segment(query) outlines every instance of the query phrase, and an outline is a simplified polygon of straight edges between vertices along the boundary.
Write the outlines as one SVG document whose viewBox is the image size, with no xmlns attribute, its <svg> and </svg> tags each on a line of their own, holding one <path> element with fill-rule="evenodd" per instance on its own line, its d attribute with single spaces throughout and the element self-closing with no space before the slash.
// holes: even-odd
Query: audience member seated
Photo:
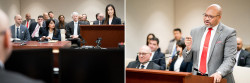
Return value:
<svg viewBox="0 0 250 83">
<path fill-rule="evenodd" d="M 151 58 L 150 56 L 150 61 L 151 61 L 159 65 L 161 70 L 165 70 L 166 69 L 165 54 L 161 53 L 161 51 L 159 47 L 159 39 L 155 37 L 154 37 L 150 39 L 148 46 L 150 47 L 152 54 Z M 135 59 L 138 60 L 138 57 Z"/>
<path fill-rule="evenodd" d="M 8 23 L 9 21 L 7 16 L 1 9 L 0 11 L 0 19 L 1 17 L 0 24 L 0 83 L 43 83 L 43 82 L 36 80 L 31 79 L 25 76 L 18 73 L 12 72 L 4 69 L 4 64 L 7 60 L 10 55 L 10 54 L 12 50 L 12 43 L 10 42 L 11 36 L 10 38 L 11 33 L 9 27 L 8 29 L 9 23 Z M 19 20 L 21 20 L 20 18 Z"/>
<path fill-rule="evenodd" d="M 42 37 L 41 40 L 57 40 L 61 41 L 61 37 L 60 30 L 56 29 L 55 26 L 55 21 L 52 19 L 50 19 L 46 21 L 45 34 L 46 35 Z"/>
<path fill-rule="evenodd" d="M 55 24 L 58 24 L 58 20 L 54 18 L 54 15 L 52 11 L 49 11 L 48 14 L 51 20 L 52 18 L 55 22 Z"/>
<path fill-rule="evenodd" d="M 46 26 L 43 26 L 44 22 L 43 21 L 43 16 L 41 15 L 39 15 L 37 21 L 37 22 L 31 24 L 29 30 L 29 31 L 31 38 L 32 41 L 36 41 L 41 40 L 39 39 L 46 34 L 43 33 L 45 33 L 44 29 L 46 29 L 44 27 Z"/>
<path fill-rule="evenodd" d="M 236 58 L 236 62 L 235 66 L 241 66 L 246 67 L 250 67 L 250 53 L 242 49 L 243 43 L 242 44 L 242 39 L 238 37 L 237 40 L 237 51 Z"/>
<path fill-rule="evenodd" d="M 177 56 L 174 56 L 172 59 L 172 63 L 171 61 L 169 71 L 184 72 L 192 72 L 192 62 L 187 62 L 183 61 L 183 57 L 182 54 L 183 50 L 186 46 L 184 42 L 185 41 L 179 41 L 181 40 L 177 41 L 176 46 L 177 50 L 176 48 L 177 54 Z"/>
<path fill-rule="evenodd" d="M 82 14 L 79 21 L 81 21 L 83 24 L 90 25 L 90 23 L 87 19 L 87 15 L 86 14 Z"/>
<path fill-rule="evenodd" d="M 67 24 L 65 21 L 65 19 L 64 15 L 59 15 L 58 19 L 59 21 L 58 25 L 57 23 L 56 25 L 56 29 L 65 29 L 65 28 Z"/>
<path fill-rule="evenodd" d="M 150 61 L 151 54 L 152 56 L 151 50 L 148 46 L 144 45 L 145 46 L 142 46 L 137 54 L 139 58 L 139 62 L 138 60 L 130 62 L 127 67 L 128 68 L 132 68 L 145 69 L 149 69 L 160 70 L 160 66 L 156 64 L 155 63 Z"/>
<path fill-rule="evenodd" d="M 22 24 L 23 25 L 27 27 L 28 28 L 30 28 L 30 25 L 35 22 L 35 19 L 31 19 L 31 17 L 30 13 L 28 13 L 24 16 L 27 16 L 25 18 L 27 19 L 23 21 Z"/>
<path fill-rule="evenodd" d="M 103 23 L 104 24 L 108 25 L 117 24 L 121 24 L 121 19 L 116 16 L 116 11 L 114 5 L 110 4 L 106 6 L 105 15 L 105 19 Z"/>
<path fill-rule="evenodd" d="M 73 45 L 74 44 L 75 44 L 79 45 L 77 46 L 80 47 L 81 40 L 80 39 L 84 40 L 83 39 L 82 36 L 80 34 L 80 26 L 78 26 L 82 23 L 79 21 L 78 20 L 78 15 L 80 15 L 76 12 L 74 12 L 71 14 L 73 21 L 69 22 L 66 26 L 66 36 L 67 40 L 71 41 Z"/>
<path fill-rule="evenodd" d="M 27 28 L 26 26 L 25 28 L 25 26 L 21 24 L 22 20 L 22 17 L 20 15 L 16 15 L 14 18 L 15 22 L 16 23 L 9 28 L 11 28 L 12 38 L 16 38 L 13 40 L 17 40 L 15 39 L 17 38 L 21 40 L 29 41 L 30 39 L 30 34 Z"/>
<path fill-rule="evenodd" d="M 104 16 L 102 13 L 97 13 L 96 16 L 96 21 L 93 22 L 93 25 L 102 25 L 102 23 Z"/>
<path fill-rule="evenodd" d="M 147 35 L 147 39 L 146 42 L 147 40 L 146 45 L 150 44 L 149 43 L 150 39 L 155 37 L 156 36 L 152 33 L 150 33 Z"/>
<path fill-rule="evenodd" d="M 179 41 L 184 41 L 184 38 L 182 37 L 182 33 L 180 28 L 175 28 L 173 31 L 174 39 L 170 40 L 167 50 L 166 49 L 166 54 L 171 54 L 172 57 L 170 58 L 173 58 L 177 51 L 176 50 L 176 42 Z"/>
</svg>

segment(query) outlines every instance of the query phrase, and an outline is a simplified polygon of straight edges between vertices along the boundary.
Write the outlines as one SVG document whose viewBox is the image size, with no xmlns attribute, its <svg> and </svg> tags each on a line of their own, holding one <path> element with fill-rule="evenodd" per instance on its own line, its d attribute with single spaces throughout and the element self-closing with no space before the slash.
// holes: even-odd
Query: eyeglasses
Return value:
<svg viewBox="0 0 250 83">
<path fill-rule="evenodd" d="M 144 56 L 148 54 L 151 54 L 149 53 L 137 53 L 138 57 L 140 55 Z"/>
<path fill-rule="evenodd" d="M 207 15 L 205 12 L 203 15 L 204 17 L 208 17 L 208 19 L 214 19 L 212 18 L 216 17 L 221 15 L 211 16 L 213 15 Z"/>
</svg>

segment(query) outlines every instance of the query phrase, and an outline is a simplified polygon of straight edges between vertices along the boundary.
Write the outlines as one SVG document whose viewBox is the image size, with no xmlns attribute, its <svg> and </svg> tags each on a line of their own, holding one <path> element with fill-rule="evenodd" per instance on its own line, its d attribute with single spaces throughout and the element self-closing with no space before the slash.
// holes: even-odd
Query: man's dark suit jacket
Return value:
<svg viewBox="0 0 250 83">
<path fill-rule="evenodd" d="M 152 60 L 152 62 L 153 62 L 160 66 L 161 68 L 161 70 L 165 70 L 166 68 L 165 55 L 166 54 L 161 53 L 161 51 L 159 47 L 155 52 L 154 55 L 155 56 L 151 55 L 153 56 Z M 136 59 L 138 62 L 138 55 Z"/>
<path fill-rule="evenodd" d="M 69 36 L 74 34 L 74 21 L 69 22 L 66 26 L 66 38 L 70 38 L 71 37 Z M 79 35 L 79 38 L 83 38 L 82 37 L 80 34 L 80 26 L 79 25 L 84 24 L 80 21 L 78 21 L 78 25 L 77 29 L 79 29 L 77 31 L 77 35 Z"/>
<path fill-rule="evenodd" d="M 38 40 L 43 36 L 45 36 L 44 32 L 45 34 L 45 28 L 44 27 L 46 26 L 40 27 L 39 32 L 39 37 L 36 37 L 32 38 L 32 35 L 38 23 L 36 21 L 34 24 L 33 22 L 30 26 L 29 30 L 30 36 L 32 41 L 37 41 Z"/>
<path fill-rule="evenodd" d="M 30 41 L 30 34 L 28 29 L 26 29 L 28 28 L 23 25 L 20 25 L 20 28 L 19 39 L 27 41 Z M 16 37 L 15 30 L 15 24 L 11 26 L 12 39 L 13 38 L 15 38 Z"/>
<path fill-rule="evenodd" d="M 238 60 L 237 65 L 240 66 L 246 67 L 250 67 L 250 53 L 244 50 L 241 50 Z"/>
<path fill-rule="evenodd" d="M 113 17 L 111 24 L 121 24 L 121 19 L 117 17 Z M 105 20 L 104 19 L 102 23 L 104 23 Z M 109 19 L 107 23 L 108 25 L 109 23 Z"/>
<path fill-rule="evenodd" d="M 93 25 L 99 25 L 99 21 L 100 20 L 97 20 L 93 22 Z M 101 22 L 100 25 L 104 24 L 103 23 L 103 21 L 100 21 Z"/>
<path fill-rule="evenodd" d="M 160 66 L 158 65 L 153 62 L 149 62 L 149 63 L 146 69 L 160 70 Z M 139 68 L 140 64 L 140 62 L 138 61 L 133 61 L 129 63 L 127 67 L 128 68 Z"/>
<path fill-rule="evenodd" d="M 23 75 L 16 73 L 5 70 L 0 70 L 0 83 L 44 83 L 42 81 L 34 80 L 27 77 Z"/>
<path fill-rule="evenodd" d="M 180 68 L 180 72 L 192 72 L 192 62 L 188 62 L 182 61 Z M 174 56 L 174 58 L 172 59 L 174 59 L 170 65 L 169 71 L 174 71 L 174 66 L 178 58 L 178 56 Z M 175 58 L 176 58 L 176 59 L 175 60 Z"/>
</svg>

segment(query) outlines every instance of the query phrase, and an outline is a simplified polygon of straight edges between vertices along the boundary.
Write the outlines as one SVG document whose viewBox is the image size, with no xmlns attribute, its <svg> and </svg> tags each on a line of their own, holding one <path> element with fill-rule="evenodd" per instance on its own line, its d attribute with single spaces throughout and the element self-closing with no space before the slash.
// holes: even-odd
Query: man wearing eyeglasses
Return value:
<svg viewBox="0 0 250 83">
<path fill-rule="evenodd" d="M 236 62 L 235 57 L 237 50 L 236 34 L 236 30 L 225 25 L 220 22 L 220 21 L 222 17 L 222 8 L 217 4 L 211 4 L 206 10 L 203 18 L 205 26 L 200 27 L 192 29 L 190 34 L 192 35 L 187 37 L 186 37 L 185 41 L 186 47 L 183 52 L 184 60 L 185 62 L 193 61 L 193 70 L 194 68 L 193 74 L 196 75 L 214 77 L 214 83 L 216 82 L 220 82 L 222 78 L 226 78 L 227 79 L 227 83 L 234 83 L 234 78 L 232 73 L 232 69 Z"/>
<path fill-rule="evenodd" d="M 152 55 L 151 50 L 148 46 L 144 45 L 145 46 L 142 46 L 137 54 L 137 55 L 139 59 L 139 62 L 138 60 L 130 62 L 127 67 L 128 68 L 134 68 L 143 69 L 147 69 L 160 70 L 160 66 L 156 64 L 153 62 L 149 62 L 151 55 Z"/>
</svg>

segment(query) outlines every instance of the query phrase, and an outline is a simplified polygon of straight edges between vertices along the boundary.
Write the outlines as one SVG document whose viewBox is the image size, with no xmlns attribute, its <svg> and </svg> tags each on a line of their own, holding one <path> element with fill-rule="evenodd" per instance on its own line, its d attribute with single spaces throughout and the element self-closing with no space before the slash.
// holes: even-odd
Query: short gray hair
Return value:
<svg viewBox="0 0 250 83">
<path fill-rule="evenodd" d="M 74 15 L 78 15 L 76 16 L 80 15 L 76 12 L 73 12 L 71 15 L 72 18 L 73 16 Z"/>
</svg>

